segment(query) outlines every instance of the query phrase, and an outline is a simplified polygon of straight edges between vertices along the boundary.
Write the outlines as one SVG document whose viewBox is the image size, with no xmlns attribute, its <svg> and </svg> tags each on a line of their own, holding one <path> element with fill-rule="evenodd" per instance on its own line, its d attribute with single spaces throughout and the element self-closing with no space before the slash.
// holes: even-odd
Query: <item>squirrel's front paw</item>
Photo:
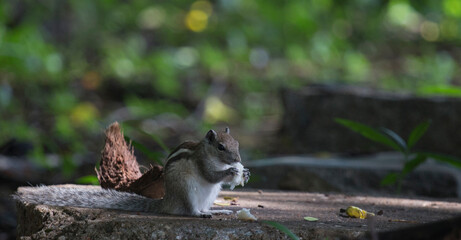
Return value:
<svg viewBox="0 0 461 240">
<path fill-rule="evenodd" d="M 245 183 L 247 183 L 251 175 L 251 174 L 248 168 L 244 168 L 243 171 L 243 176 Z"/>
<path fill-rule="evenodd" d="M 227 175 L 234 176 L 238 175 L 239 171 L 237 168 L 232 167 L 228 169 L 227 168 L 226 173 Z"/>
</svg>

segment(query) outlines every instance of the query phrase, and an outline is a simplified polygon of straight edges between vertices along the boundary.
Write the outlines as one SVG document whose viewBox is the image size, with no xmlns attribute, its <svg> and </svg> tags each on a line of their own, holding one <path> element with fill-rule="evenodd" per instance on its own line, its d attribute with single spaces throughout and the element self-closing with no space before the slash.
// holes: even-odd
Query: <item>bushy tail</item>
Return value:
<svg viewBox="0 0 461 240">
<path fill-rule="evenodd" d="M 105 132 L 106 137 L 105 140 L 105 145 L 101 153 L 100 165 L 99 169 L 95 169 L 102 188 L 109 189 L 114 189 L 126 192 L 130 192 L 130 185 L 142 176 L 141 172 L 140 172 L 138 163 L 134 154 L 134 149 L 130 144 L 125 141 L 123 133 L 118 122 L 114 122 L 109 126 Z"/>
<path fill-rule="evenodd" d="M 124 192 L 119 192 L 114 190 L 97 188 L 81 188 L 58 186 L 40 186 L 36 187 L 25 187 L 12 196 L 16 200 L 36 204 L 40 204 L 56 206 L 68 206 L 90 208 L 114 209 L 131 211 L 154 212 L 158 212 L 158 206 L 161 200 L 154 200 L 135 194 Z"/>
</svg>

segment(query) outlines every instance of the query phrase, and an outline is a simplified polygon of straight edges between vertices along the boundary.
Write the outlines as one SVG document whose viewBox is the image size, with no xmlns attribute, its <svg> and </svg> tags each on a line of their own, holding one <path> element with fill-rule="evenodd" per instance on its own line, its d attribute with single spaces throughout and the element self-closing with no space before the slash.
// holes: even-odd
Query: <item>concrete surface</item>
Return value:
<svg viewBox="0 0 461 240">
<path fill-rule="evenodd" d="M 263 221 L 276 221 L 282 224 L 303 239 L 368 239 L 372 236 L 366 234 L 370 230 L 382 239 L 396 239 L 394 233 L 402 231 L 409 236 L 415 232 L 423 233 L 426 239 L 453 239 L 461 233 L 461 222 L 458 218 L 461 214 L 461 203 L 454 201 L 426 200 L 357 196 L 338 194 L 325 194 L 296 192 L 264 191 L 246 189 L 242 191 L 223 191 L 218 200 L 228 202 L 222 198 L 226 196 L 238 198 L 235 205 L 227 206 L 216 206 L 217 209 L 230 209 L 235 211 L 247 207 L 259 220 L 254 222 L 238 220 L 235 215 L 227 216 L 223 215 L 215 216 L 211 219 L 170 216 L 147 213 L 67 207 L 58 207 L 30 204 L 26 202 L 18 203 L 18 239 L 182 239 L 286 239 L 287 235 L 268 225 Z M 383 214 L 370 220 L 354 219 L 340 216 L 339 210 L 352 205 L 356 206 L 371 212 L 382 212 Z M 318 218 L 318 222 L 309 222 L 302 219 L 307 216 Z M 438 221 L 446 221 L 450 223 L 442 223 L 443 230 L 430 226 L 436 226 Z M 411 227 L 417 227 L 424 223 L 423 230 L 411 231 Z M 79 188 L 97 188 L 93 186 L 70 185 Z M 22 193 L 28 187 L 22 187 L 17 190 Z"/>
<path fill-rule="evenodd" d="M 317 156 L 289 156 L 249 161 L 243 164 L 250 169 L 252 174 L 248 186 L 253 188 L 287 190 L 314 192 L 331 192 L 380 196 L 388 196 L 397 195 L 396 186 L 383 186 L 379 183 L 387 174 L 400 172 L 404 164 L 401 154 L 393 152 L 382 152 L 384 153 L 366 155 L 358 157 L 343 157 L 331 154 L 322 158 Z M 400 195 L 415 197 L 448 198 L 461 198 L 461 169 L 429 159 L 418 167 L 403 180 Z"/>
</svg>

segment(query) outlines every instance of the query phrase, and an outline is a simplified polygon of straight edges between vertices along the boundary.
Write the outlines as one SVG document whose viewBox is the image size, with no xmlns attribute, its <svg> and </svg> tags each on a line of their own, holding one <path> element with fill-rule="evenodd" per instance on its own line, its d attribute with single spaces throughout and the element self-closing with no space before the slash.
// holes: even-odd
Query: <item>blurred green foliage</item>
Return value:
<svg viewBox="0 0 461 240">
<path fill-rule="evenodd" d="M 0 143 L 12 138 L 30 141 L 36 146 L 35 157 L 47 152 L 57 153 L 65 159 L 73 159 L 76 153 L 100 150 L 88 138 L 100 133 L 115 110 L 126 107 L 134 118 L 148 118 L 167 111 L 184 119 L 202 105 L 205 109 L 199 120 L 206 126 L 221 121 L 227 121 L 251 129 L 260 127 L 266 117 L 280 113 L 278 98 L 274 97 L 280 87 L 298 87 L 313 83 L 353 84 L 385 89 L 411 91 L 420 94 L 446 94 L 459 97 L 461 89 L 457 87 L 461 83 L 459 61 L 461 53 L 458 49 L 461 41 L 461 4 L 459 0 L 421 1 L 396 0 L 384 1 L 380 0 L 317 1 L 313 0 L 267 1 L 220 0 L 216 1 L 170 1 L 154 2 L 146 0 L 127 1 L 107 0 L 48 0 L 42 1 L 9 0 L 0 2 Z M 223 93 L 216 93 L 220 87 L 225 89 Z M 70 170 L 73 164 L 62 164 Z"/>
<path fill-rule="evenodd" d="M 92 175 L 89 175 L 81 177 L 77 179 L 76 178 L 76 183 L 79 184 L 84 184 L 99 185 L 99 181 L 97 177 L 97 176 Z"/>
<path fill-rule="evenodd" d="M 334 121 L 370 140 L 384 145 L 402 154 L 403 164 L 402 170 L 397 173 L 391 173 L 385 176 L 381 181 L 381 185 L 392 185 L 397 183 L 397 192 L 401 191 L 402 182 L 405 177 L 428 159 L 432 159 L 452 167 L 461 169 L 461 160 L 456 157 L 437 153 L 419 152 L 412 149 L 425 133 L 431 124 L 431 120 L 428 120 L 417 125 L 411 132 L 407 140 L 405 140 L 395 132 L 387 128 L 381 127 L 377 129 L 361 123 L 346 119 L 336 118 Z"/>
</svg>

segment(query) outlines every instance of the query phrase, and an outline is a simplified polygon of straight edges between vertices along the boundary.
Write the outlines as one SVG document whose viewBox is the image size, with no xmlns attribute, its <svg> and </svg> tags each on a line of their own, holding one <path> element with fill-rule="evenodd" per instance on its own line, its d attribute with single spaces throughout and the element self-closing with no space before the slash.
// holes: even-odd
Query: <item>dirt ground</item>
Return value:
<svg viewBox="0 0 461 240">
<path fill-rule="evenodd" d="M 427 199 L 423 200 L 414 199 L 360 196 L 351 196 L 339 194 L 327 194 L 271 191 L 252 191 L 238 192 L 224 191 L 219 198 L 223 200 L 222 196 L 238 197 L 238 205 L 227 207 L 233 209 L 250 208 L 252 213 L 260 220 L 272 220 L 284 224 L 295 232 L 302 232 L 304 228 L 311 227 L 322 229 L 342 229 L 385 233 L 386 232 L 398 232 L 399 230 L 418 226 L 437 226 L 436 222 L 452 219 L 456 219 L 461 227 L 461 202 L 456 199 L 444 201 Z M 356 206 L 369 212 L 377 214 L 372 220 L 343 217 L 339 210 L 349 206 Z M 303 220 L 306 216 L 318 218 L 317 222 L 310 222 Z"/>
</svg>

